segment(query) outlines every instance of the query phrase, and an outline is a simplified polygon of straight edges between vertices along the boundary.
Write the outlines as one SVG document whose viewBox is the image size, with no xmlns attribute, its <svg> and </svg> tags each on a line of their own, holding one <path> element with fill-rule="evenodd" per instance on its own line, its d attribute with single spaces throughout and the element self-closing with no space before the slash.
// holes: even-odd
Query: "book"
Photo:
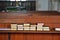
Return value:
<svg viewBox="0 0 60 40">
<path fill-rule="evenodd" d="M 24 27 L 24 30 L 29 30 L 31 28 L 29 27 Z"/>
<path fill-rule="evenodd" d="M 60 31 L 60 28 L 55 28 L 55 31 Z"/>
<path fill-rule="evenodd" d="M 11 24 L 11 30 L 17 30 L 17 24 Z"/>
<path fill-rule="evenodd" d="M 27 23 L 23 25 L 25 26 L 23 27 L 29 27 L 31 25 Z"/>
<path fill-rule="evenodd" d="M 43 27 L 43 31 L 50 31 L 50 28 L 48 27 Z"/>
<path fill-rule="evenodd" d="M 18 30 L 23 30 L 23 25 L 18 25 Z"/>
<path fill-rule="evenodd" d="M 37 28 L 37 31 L 42 31 L 44 29 L 40 28 Z"/>
<path fill-rule="evenodd" d="M 30 27 L 30 30 L 36 30 L 36 27 Z"/>
</svg>

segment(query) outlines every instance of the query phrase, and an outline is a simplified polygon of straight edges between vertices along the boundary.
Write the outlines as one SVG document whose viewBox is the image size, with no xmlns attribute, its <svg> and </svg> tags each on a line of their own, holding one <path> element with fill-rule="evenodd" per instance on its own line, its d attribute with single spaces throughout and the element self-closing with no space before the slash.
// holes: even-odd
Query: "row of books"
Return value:
<svg viewBox="0 0 60 40">
<path fill-rule="evenodd" d="M 34 24 L 25 23 L 23 24 L 11 24 L 11 28 L 0 28 L 0 30 L 31 30 L 44 31 L 51 31 L 52 29 L 51 30 L 49 26 L 44 26 L 44 23 L 40 23 Z M 56 31 L 60 31 L 60 28 L 55 28 L 52 30 Z"/>
<path fill-rule="evenodd" d="M 29 27 L 25 28 L 27 27 L 21 27 L 23 28 L 19 27 L 18 30 L 36 30 L 36 28 L 34 27 Z M 17 30 L 17 29 L 5 28 L 0 28 L 0 30 Z M 43 29 L 39 29 L 40 31 L 44 30 L 45 31 L 49 31 L 48 27 L 43 27 Z M 60 31 L 60 28 L 54 28 L 55 31 Z"/>
<path fill-rule="evenodd" d="M 16 24 L 11 24 L 11 30 L 33 30 L 44 31 L 50 31 L 50 28 L 45 26 L 46 27 L 43 27 L 44 23 L 37 23 L 37 26 L 36 24 L 32 25 L 28 23 L 24 23 L 26 24 L 18 24 L 20 25 Z"/>
</svg>

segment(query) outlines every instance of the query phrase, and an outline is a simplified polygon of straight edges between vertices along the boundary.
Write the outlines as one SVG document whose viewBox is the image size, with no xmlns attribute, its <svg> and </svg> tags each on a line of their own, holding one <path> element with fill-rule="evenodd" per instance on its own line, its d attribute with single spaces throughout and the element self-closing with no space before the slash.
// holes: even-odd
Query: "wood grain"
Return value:
<svg viewBox="0 0 60 40">
<path fill-rule="evenodd" d="M 15 34 L 15 40 L 24 40 L 24 35 L 22 34 Z"/>
<path fill-rule="evenodd" d="M 6 34 L 0 34 L 0 40 L 8 40 L 8 35 Z"/>
<path fill-rule="evenodd" d="M 53 40 L 60 40 L 60 34 L 53 34 Z"/>
</svg>

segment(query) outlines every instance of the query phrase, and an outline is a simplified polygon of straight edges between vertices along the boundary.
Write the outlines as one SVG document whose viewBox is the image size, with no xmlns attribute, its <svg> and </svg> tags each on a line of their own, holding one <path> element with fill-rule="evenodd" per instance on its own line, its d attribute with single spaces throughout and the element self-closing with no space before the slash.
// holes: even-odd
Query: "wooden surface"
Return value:
<svg viewBox="0 0 60 40">
<path fill-rule="evenodd" d="M 15 37 L 11 39 L 15 40 L 60 40 L 60 34 L 16 34 L 12 37 Z M 21 36 L 20 37 L 20 35 L 21 35 Z"/>
<path fill-rule="evenodd" d="M 0 29 L 0 34 L 3 33 L 3 34 L 6 33 L 17 34 L 21 33 L 25 34 L 23 33 L 31 34 L 29 33 L 33 34 L 33 33 L 37 34 L 41 33 L 44 34 L 42 33 L 46 34 L 44 33 L 48 34 L 52 33 L 51 34 L 53 33 L 58 33 L 56 34 L 60 33 L 60 31 L 21 31 L 17 30 L 19 31 L 9 30 L 8 31 L 6 30 L 7 31 L 1 30 Z"/>
<path fill-rule="evenodd" d="M 48 26 L 52 28 L 56 27 L 60 27 L 60 13 L 56 12 L 7 12 L 9 13 L 5 12 L 1 12 L 0 15 L 0 28 L 10 28 L 10 24 L 13 23 L 18 23 L 16 24 L 25 23 L 33 23 L 31 24 L 36 23 L 40 23 L 38 22 L 43 23 L 44 23 L 46 27 L 47 26 Z"/>
<path fill-rule="evenodd" d="M 1 13 L 0 14 L 0 23 L 1 27 L 8 27 L 9 28 L 11 23 L 37 23 L 41 22 L 45 23 L 45 25 L 52 27 L 60 27 L 60 13 L 56 12 L 18 12 L 20 13 L 15 12 L 11 12 L 7 13 L 8 12 L 3 12 Z"/>
<path fill-rule="evenodd" d="M 58 23 L 59 25 L 60 21 L 60 13 L 54 12 L 32 12 L 20 13 L 16 13 L 12 12 L 14 13 L 0 13 L 0 23 L 28 23 L 26 22 L 32 23 L 36 23 L 40 22 L 52 24 L 53 22 L 53 24 L 57 24 Z"/>
<path fill-rule="evenodd" d="M 0 34 L 0 40 L 8 40 L 8 35 L 6 34 Z"/>
<path fill-rule="evenodd" d="M 60 40 L 60 34 L 11 34 L 10 39 L 11 40 Z M 1 34 L 0 36 L 0 40 L 7 40 L 8 39 L 6 35 L 7 34 Z"/>
<path fill-rule="evenodd" d="M 0 19 L 13 19 L 18 18 L 16 19 L 23 18 L 30 17 L 33 16 L 31 17 L 43 16 L 60 16 L 60 13 L 56 12 L 43 12 L 45 11 L 41 12 L 37 12 L 34 11 L 30 12 L 0 12 Z"/>
<path fill-rule="evenodd" d="M 51 28 L 60 27 L 60 13 L 56 12 L 7 12 L 9 13 L 5 12 L 0 12 L 0 28 L 10 28 L 10 24 L 13 23 L 18 23 L 16 24 L 25 23 L 35 23 L 42 22 L 46 25 L 44 26 L 49 26 Z M 0 31 L 0 40 L 8 40 L 8 38 L 7 34 L 8 36 L 7 32 L 11 32 L 10 39 L 11 40 L 60 40 L 60 32 L 50 31 L 51 32 L 47 32 L 33 31 Z M 4 33 L 5 33 L 5 34 L 4 35 Z M 13 33 L 13 34 L 12 35 L 12 33 Z M 15 34 L 14 35 L 14 33 L 15 33 Z M 18 33 L 18 34 L 17 35 L 17 33 Z"/>
</svg>

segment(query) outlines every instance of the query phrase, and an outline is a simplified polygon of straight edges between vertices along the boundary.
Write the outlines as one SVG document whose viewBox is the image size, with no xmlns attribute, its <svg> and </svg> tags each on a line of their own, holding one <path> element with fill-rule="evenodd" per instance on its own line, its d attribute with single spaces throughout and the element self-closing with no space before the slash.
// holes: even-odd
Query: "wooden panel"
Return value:
<svg viewBox="0 0 60 40">
<path fill-rule="evenodd" d="M 42 40 L 43 38 L 43 34 L 34 34 L 34 40 Z"/>
<path fill-rule="evenodd" d="M 0 28 L 10 28 L 10 24 L 8 23 L 0 23 Z"/>
<path fill-rule="evenodd" d="M 25 34 L 25 40 L 34 40 L 34 34 Z"/>
<path fill-rule="evenodd" d="M 13 12 L 9 13 L 0 13 L 0 23 L 21 23 L 28 22 L 35 23 L 39 22 L 50 23 L 60 23 L 60 15 L 56 12 L 30 12 L 22 13 L 24 12 L 20 13 L 22 12 L 18 13 L 17 12 L 11 13 Z"/>
<path fill-rule="evenodd" d="M 60 40 L 60 34 L 53 34 L 53 40 Z"/>
<path fill-rule="evenodd" d="M 23 23 L 25 22 L 25 19 L 4 19 L 0 19 L 0 23 Z M 3 20 L 3 22 L 1 21 Z"/>
<path fill-rule="evenodd" d="M 10 36 L 10 40 L 15 40 L 15 34 L 11 34 Z"/>
<path fill-rule="evenodd" d="M 15 34 L 15 40 L 24 40 L 24 35 L 22 34 Z"/>
<path fill-rule="evenodd" d="M 24 40 L 24 35 L 22 34 L 11 34 L 11 40 Z"/>
<path fill-rule="evenodd" d="M 8 38 L 7 34 L 0 34 L 0 40 L 8 40 Z"/>
<path fill-rule="evenodd" d="M 45 23 L 45 27 L 46 26 L 52 27 L 50 28 L 60 27 L 60 23 Z"/>
<path fill-rule="evenodd" d="M 11 27 L 10 23 L 5 23 L 4 26 L 6 28 L 10 28 Z"/>
<path fill-rule="evenodd" d="M 50 34 L 42 34 L 43 37 L 42 40 L 52 40 L 52 35 Z"/>
<path fill-rule="evenodd" d="M 37 23 L 39 22 L 50 23 L 60 23 L 60 16 L 34 16 L 30 18 L 26 18 L 26 21 L 25 22 Z"/>
<path fill-rule="evenodd" d="M 4 25 L 5 24 L 0 24 L 0 28 L 5 28 Z"/>
<path fill-rule="evenodd" d="M 50 34 L 47 33 L 43 34 L 11 34 L 10 40 L 60 40 L 60 34 Z M 7 34 L 0 34 L 0 40 L 8 40 L 8 38 Z"/>
<path fill-rule="evenodd" d="M 34 34 L 34 40 L 52 40 L 52 35 L 50 34 Z"/>
<path fill-rule="evenodd" d="M 27 22 L 34 23 L 42 22 L 47 23 L 60 23 L 60 16 L 30 16 L 32 17 L 27 16 L 26 18 L 26 15 L 24 19 L 24 17 L 20 18 L 13 19 L 15 18 L 11 19 L 0 19 L 0 23 L 25 23 Z"/>
</svg>

